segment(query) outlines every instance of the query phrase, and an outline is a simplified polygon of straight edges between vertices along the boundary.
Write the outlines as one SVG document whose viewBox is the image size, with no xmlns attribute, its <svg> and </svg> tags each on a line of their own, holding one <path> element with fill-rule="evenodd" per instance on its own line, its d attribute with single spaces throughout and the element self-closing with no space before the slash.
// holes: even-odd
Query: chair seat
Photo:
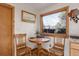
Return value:
<svg viewBox="0 0 79 59">
<path fill-rule="evenodd" d="M 60 43 L 55 43 L 55 45 L 53 46 L 64 47 L 64 44 Z"/>
<path fill-rule="evenodd" d="M 52 47 L 54 48 L 49 49 L 50 52 L 55 54 L 57 56 L 63 56 L 64 54 L 64 50 L 56 47 Z"/>
<path fill-rule="evenodd" d="M 55 43 L 54 47 L 61 49 L 59 50 L 64 50 L 64 45 L 60 43 Z"/>
<path fill-rule="evenodd" d="M 54 47 L 49 50 L 51 51 L 57 51 L 55 52 L 59 51 L 60 51 L 60 52 L 65 50 L 55 47 Z"/>
<path fill-rule="evenodd" d="M 49 52 L 49 56 L 55 56 L 57 55 L 53 52 Z"/>
<path fill-rule="evenodd" d="M 55 52 L 55 55 L 58 56 L 64 56 L 64 52 Z"/>
</svg>

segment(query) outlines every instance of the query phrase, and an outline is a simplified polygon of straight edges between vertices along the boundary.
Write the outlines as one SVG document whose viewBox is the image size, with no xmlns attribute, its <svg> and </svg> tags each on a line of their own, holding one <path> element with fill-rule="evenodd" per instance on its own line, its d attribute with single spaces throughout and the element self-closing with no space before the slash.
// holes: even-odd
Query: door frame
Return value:
<svg viewBox="0 0 79 59">
<path fill-rule="evenodd" d="M 15 52 L 14 49 L 14 9 L 15 9 L 13 5 L 6 3 L 0 3 L 0 5 L 8 8 L 11 8 L 12 12 L 12 14 L 11 18 L 12 22 L 11 21 L 12 25 L 12 33 L 11 31 L 12 35 L 12 44 L 11 53 L 12 57 L 15 53 L 13 52 Z"/>
</svg>

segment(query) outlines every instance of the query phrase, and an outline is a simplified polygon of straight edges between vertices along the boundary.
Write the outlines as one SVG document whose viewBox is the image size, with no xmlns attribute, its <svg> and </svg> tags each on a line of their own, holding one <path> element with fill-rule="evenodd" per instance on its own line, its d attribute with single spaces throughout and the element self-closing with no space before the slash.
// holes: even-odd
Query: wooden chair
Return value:
<svg viewBox="0 0 79 59">
<path fill-rule="evenodd" d="M 26 45 L 26 34 L 17 34 L 15 35 L 16 47 L 16 55 L 19 56 L 26 56 L 24 55 L 30 56 L 31 54 L 31 48 L 27 46 Z"/>
<path fill-rule="evenodd" d="M 65 42 L 65 38 L 54 38 L 54 46 L 53 47 L 49 49 L 49 55 L 52 56 L 52 55 L 55 56 L 64 56 L 64 50 Z"/>
</svg>

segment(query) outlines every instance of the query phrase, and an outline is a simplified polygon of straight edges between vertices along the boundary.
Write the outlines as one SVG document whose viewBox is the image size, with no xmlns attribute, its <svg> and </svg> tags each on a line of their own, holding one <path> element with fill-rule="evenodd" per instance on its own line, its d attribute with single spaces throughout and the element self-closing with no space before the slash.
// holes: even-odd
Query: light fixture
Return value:
<svg viewBox="0 0 79 59">
<path fill-rule="evenodd" d="M 72 20 L 77 23 L 79 19 L 79 11 L 76 7 L 76 9 L 71 10 L 68 14 L 70 18 L 70 20 Z"/>
</svg>

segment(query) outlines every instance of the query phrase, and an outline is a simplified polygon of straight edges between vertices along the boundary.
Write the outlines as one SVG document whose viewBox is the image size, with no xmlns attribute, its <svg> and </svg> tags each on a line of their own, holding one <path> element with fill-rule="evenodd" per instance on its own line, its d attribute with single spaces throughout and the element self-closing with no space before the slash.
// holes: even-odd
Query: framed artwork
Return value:
<svg viewBox="0 0 79 59">
<path fill-rule="evenodd" d="M 21 13 L 22 19 L 22 21 L 30 23 L 35 23 L 36 17 L 36 15 L 29 12 L 27 12 L 23 10 L 22 11 L 22 15 Z"/>
</svg>

